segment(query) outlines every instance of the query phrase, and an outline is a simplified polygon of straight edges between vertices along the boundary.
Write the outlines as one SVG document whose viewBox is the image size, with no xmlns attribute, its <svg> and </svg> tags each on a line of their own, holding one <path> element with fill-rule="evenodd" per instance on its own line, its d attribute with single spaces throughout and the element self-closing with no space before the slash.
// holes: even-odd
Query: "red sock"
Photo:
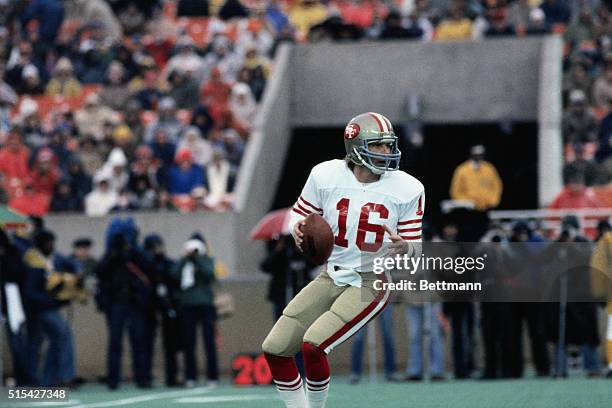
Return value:
<svg viewBox="0 0 612 408">
<path fill-rule="evenodd" d="M 293 357 L 278 356 L 266 353 L 264 353 L 265 358 L 271 371 L 273 377 L 276 383 L 292 388 L 298 385 L 301 385 L 301 381 L 296 381 L 299 377 L 298 370 Z"/>
<path fill-rule="evenodd" d="M 306 376 L 308 380 L 319 382 L 328 380 L 330 376 L 330 370 L 326 355 L 322 349 L 309 343 L 305 342 L 303 344 L 303 355 L 305 364 Z"/>
</svg>

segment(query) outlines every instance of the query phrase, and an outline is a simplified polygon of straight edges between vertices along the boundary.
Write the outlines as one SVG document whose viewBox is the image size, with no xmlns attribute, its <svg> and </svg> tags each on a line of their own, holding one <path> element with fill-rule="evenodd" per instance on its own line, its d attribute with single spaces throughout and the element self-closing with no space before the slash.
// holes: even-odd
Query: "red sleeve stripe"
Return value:
<svg viewBox="0 0 612 408">
<path fill-rule="evenodd" d="M 292 208 L 292 211 L 296 213 L 305 217 L 308 215 L 306 214 L 300 210 L 295 208 Z"/>
<path fill-rule="evenodd" d="M 421 235 L 416 235 L 418 236 L 399 236 L 405 240 L 409 241 L 412 240 L 417 240 L 421 239 Z"/>
<path fill-rule="evenodd" d="M 308 215 L 312 213 L 312 211 L 303 207 L 298 201 L 294 207 L 295 208 L 300 210 Z"/>
<path fill-rule="evenodd" d="M 302 200 L 303 203 L 307 205 L 313 209 L 318 212 L 323 212 L 323 210 L 322 209 L 315 206 L 308 201 L 303 198 L 303 196 L 301 196 L 300 195 L 299 200 Z"/>
<path fill-rule="evenodd" d="M 398 225 L 405 225 L 410 224 L 421 223 L 422 222 L 422 218 L 417 218 L 419 219 L 413 219 L 404 221 L 400 221 L 399 220 Z"/>
<path fill-rule="evenodd" d="M 419 228 L 412 228 L 402 229 L 398 229 L 397 233 L 404 233 L 415 232 L 419 232 L 421 231 L 421 227 L 417 227 Z"/>
</svg>

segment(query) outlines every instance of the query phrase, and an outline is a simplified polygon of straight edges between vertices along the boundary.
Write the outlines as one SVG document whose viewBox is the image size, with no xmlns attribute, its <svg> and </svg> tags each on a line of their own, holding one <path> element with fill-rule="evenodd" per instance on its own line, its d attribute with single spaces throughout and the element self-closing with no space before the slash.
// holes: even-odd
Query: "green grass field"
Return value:
<svg viewBox="0 0 612 408">
<path fill-rule="evenodd" d="M 333 378 L 327 406 L 331 408 L 446 408 L 519 408 L 612 408 L 612 379 L 589 380 L 578 377 L 564 380 L 542 379 L 527 379 L 507 381 L 448 381 L 437 383 L 371 383 L 362 381 L 359 385 L 348 385 L 346 378 Z M 126 384 L 116 392 L 109 392 L 103 385 L 87 385 L 71 393 L 71 401 L 64 403 L 44 403 L 32 404 L 7 402 L 5 392 L 0 407 L 20 407 L 61 406 L 75 408 L 100 408 L 111 407 L 152 408 L 174 406 L 180 407 L 267 408 L 282 407 L 281 401 L 277 399 L 276 391 L 272 386 L 238 388 L 226 385 L 213 389 L 203 388 L 183 389 L 158 387 L 143 391 Z"/>
</svg>

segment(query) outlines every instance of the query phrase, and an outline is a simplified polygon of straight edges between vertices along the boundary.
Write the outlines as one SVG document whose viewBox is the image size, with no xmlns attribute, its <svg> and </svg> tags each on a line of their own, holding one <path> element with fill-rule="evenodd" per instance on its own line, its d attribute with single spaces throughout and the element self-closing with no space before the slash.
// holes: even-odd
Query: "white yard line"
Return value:
<svg viewBox="0 0 612 408">
<path fill-rule="evenodd" d="M 277 398 L 274 396 L 268 396 L 256 395 L 252 395 L 230 396 L 214 396 L 190 397 L 180 398 L 171 402 L 177 403 L 181 403 L 185 404 L 194 403 L 202 404 L 220 402 L 245 401 L 268 400 Z"/>
<path fill-rule="evenodd" d="M 210 393 L 212 390 L 208 388 L 201 387 L 188 390 L 173 391 L 167 392 L 151 393 L 143 395 L 115 400 L 77 405 L 70 407 L 71 408 L 100 408 L 122 406 L 144 402 L 158 400 L 180 397 L 188 395 L 196 395 Z"/>
</svg>

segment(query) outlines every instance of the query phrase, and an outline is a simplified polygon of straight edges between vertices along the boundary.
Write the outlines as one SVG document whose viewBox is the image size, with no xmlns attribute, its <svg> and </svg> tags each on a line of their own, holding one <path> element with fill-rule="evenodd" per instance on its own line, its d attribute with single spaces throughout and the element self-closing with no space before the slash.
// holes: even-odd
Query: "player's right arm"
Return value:
<svg viewBox="0 0 612 408">
<path fill-rule="evenodd" d="M 303 189 L 299 197 L 290 212 L 289 230 L 293 237 L 297 247 L 301 250 L 303 235 L 301 228 L 304 223 L 305 218 L 312 213 L 316 213 L 323 215 L 322 205 L 317 187 L 313 169 L 310 174 Z"/>
</svg>

